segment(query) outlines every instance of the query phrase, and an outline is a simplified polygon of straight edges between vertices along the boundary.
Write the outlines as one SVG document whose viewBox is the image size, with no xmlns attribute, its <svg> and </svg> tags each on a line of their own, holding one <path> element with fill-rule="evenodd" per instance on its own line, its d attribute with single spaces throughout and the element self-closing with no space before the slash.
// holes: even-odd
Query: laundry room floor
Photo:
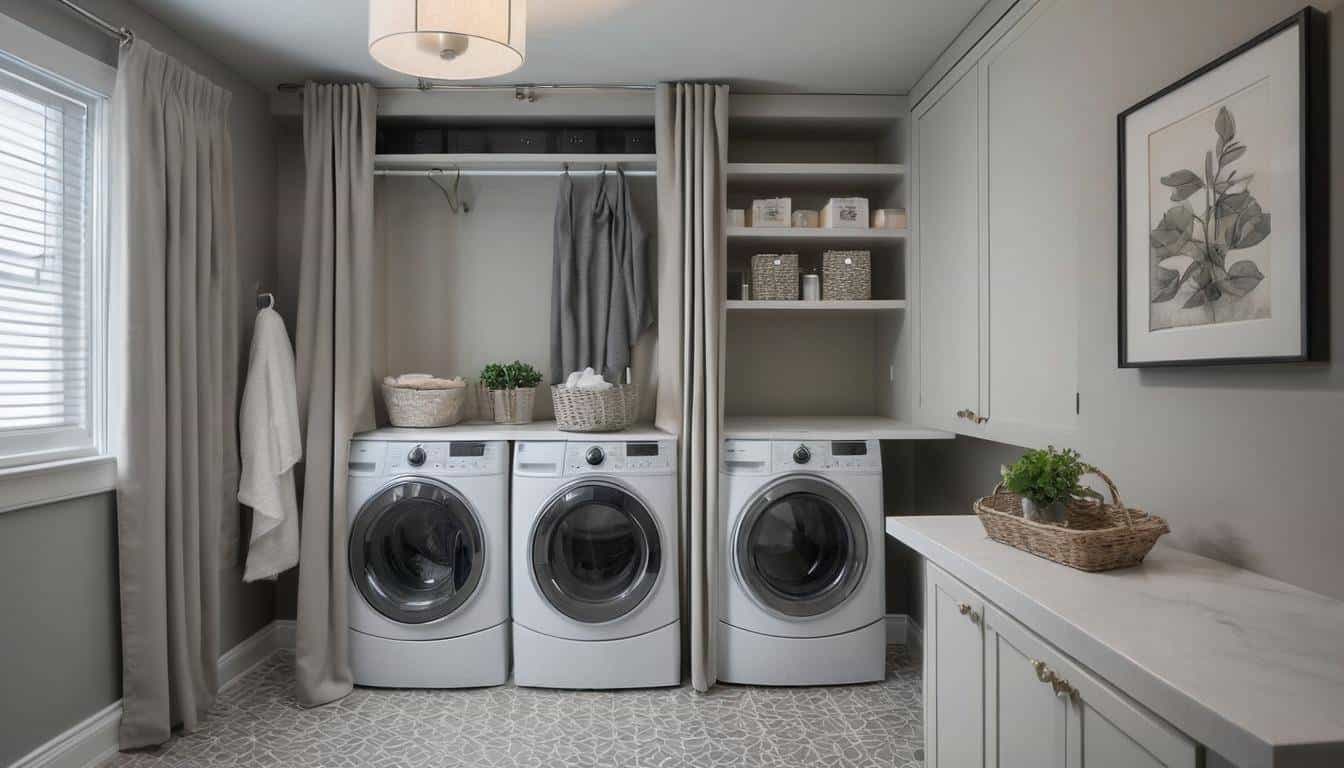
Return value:
<svg viewBox="0 0 1344 768">
<path fill-rule="evenodd" d="M 347 698 L 322 708 L 300 709 L 292 694 L 294 653 L 282 650 L 222 691 L 205 725 L 196 732 L 179 736 L 162 748 L 118 754 L 106 766 L 176 766 L 201 768 L 230 766 L 441 768 L 449 766 L 536 767 L 727 766 L 877 766 L 903 768 L 922 765 L 920 658 L 903 645 L 888 646 L 886 681 L 872 684 L 821 688 L 775 688 L 721 685 L 702 695 L 687 687 L 607 692 L 557 691 L 506 686 L 484 689 L 435 691 L 356 688 Z"/>
</svg>

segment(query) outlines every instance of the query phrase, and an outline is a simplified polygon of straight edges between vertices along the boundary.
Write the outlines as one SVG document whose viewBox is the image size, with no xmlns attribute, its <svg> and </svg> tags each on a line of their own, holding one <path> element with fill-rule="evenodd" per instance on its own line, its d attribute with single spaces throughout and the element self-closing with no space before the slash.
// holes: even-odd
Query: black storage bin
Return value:
<svg viewBox="0 0 1344 768">
<path fill-rule="evenodd" d="M 608 154 L 652 154 L 654 150 L 654 131 L 650 128 L 638 128 L 623 127 L 602 129 L 600 137 L 601 152 Z"/>
<path fill-rule="evenodd" d="M 444 139 L 444 131 L 440 128 L 415 128 L 411 134 L 412 154 L 439 154 L 445 152 Z"/>
<path fill-rule="evenodd" d="M 566 153 L 599 153 L 598 140 L 598 133 L 596 129 L 583 129 L 567 128 L 560 131 L 558 151 Z"/>
<path fill-rule="evenodd" d="M 485 129 L 475 128 L 451 128 L 445 130 L 445 143 L 447 152 L 461 154 L 473 154 L 486 153 L 488 149 L 487 144 L 487 135 Z"/>
<path fill-rule="evenodd" d="M 392 126 L 378 127 L 376 134 L 376 154 L 412 154 L 414 149 L 412 129 L 407 126 Z"/>
<path fill-rule="evenodd" d="M 487 140 L 488 148 L 491 153 L 550 153 L 554 151 L 551 132 L 543 129 L 492 129 L 487 132 Z"/>
<path fill-rule="evenodd" d="M 624 130 L 624 147 L 623 152 L 629 154 L 651 154 L 655 152 L 654 130 L 650 128 L 632 128 Z"/>
</svg>

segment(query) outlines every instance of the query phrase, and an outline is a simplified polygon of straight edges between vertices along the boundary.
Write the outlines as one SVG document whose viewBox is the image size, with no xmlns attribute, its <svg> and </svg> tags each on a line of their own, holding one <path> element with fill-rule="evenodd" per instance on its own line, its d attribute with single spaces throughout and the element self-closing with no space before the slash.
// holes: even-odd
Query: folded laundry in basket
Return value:
<svg viewBox="0 0 1344 768">
<path fill-rule="evenodd" d="M 564 387 L 593 391 L 605 391 L 613 386 L 599 374 L 595 373 L 593 368 L 589 367 L 581 371 L 572 372 L 566 379 Z"/>
<path fill-rule="evenodd" d="M 460 377 L 449 379 L 440 379 L 429 374 L 417 373 L 410 373 L 397 376 L 386 376 L 382 382 L 386 386 L 407 389 L 436 390 L 462 388 L 466 386 L 465 380 Z"/>
</svg>

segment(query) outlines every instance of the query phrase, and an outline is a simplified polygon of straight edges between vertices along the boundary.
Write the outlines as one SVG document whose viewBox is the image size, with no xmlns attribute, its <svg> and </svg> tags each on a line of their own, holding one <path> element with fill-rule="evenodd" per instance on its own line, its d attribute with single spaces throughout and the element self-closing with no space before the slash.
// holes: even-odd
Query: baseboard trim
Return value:
<svg viewBox="0 0 1344 768">
<path fill-rule="evenodd" d="M 888 645 L 899 644 L 906 644 L 907 640 L 910 617 L 904 614 L 888 614 L 885 616 L 886 636 L 886 641 Z"/>
<path fill-rule="evenodd" d="M 123 703 L 118 700 L 45 743 L 12 764 L 9 768 L 92 768 L 113 757 L 118 750 L 118 734 Z M 221 691 L 240 680 L 277 650 L 294 648 L 294 621 L 277 620 L 270 623 L 222 655 L 218 663 L 218 677 Z"/>
<path fill-rule="evenodd" d="M 121 714 L 121 701 L 118 700 L 42 745 L 12 764 L 9 768 L 82 768 L 96 765 L 112 757 L 118 747 L 118 732 Z"/>
</svg>

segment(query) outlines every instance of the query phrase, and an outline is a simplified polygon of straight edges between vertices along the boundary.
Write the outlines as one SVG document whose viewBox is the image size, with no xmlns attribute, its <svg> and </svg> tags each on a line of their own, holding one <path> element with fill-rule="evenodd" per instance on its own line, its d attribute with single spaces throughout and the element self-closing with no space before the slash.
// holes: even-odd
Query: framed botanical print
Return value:
<svg viewBox="0 0 1344 768">
<path fill-rule="evenodd" d="M 1324 80 L 1326 73 L 1323 14 L 1310 7 L 1119 115 L 1119 366 L 1124 367 L 1175 366 L 1300 361 L 1316 358 L 1311 332 L 1324 308 L 1328 180 Z"/>
</svg>

